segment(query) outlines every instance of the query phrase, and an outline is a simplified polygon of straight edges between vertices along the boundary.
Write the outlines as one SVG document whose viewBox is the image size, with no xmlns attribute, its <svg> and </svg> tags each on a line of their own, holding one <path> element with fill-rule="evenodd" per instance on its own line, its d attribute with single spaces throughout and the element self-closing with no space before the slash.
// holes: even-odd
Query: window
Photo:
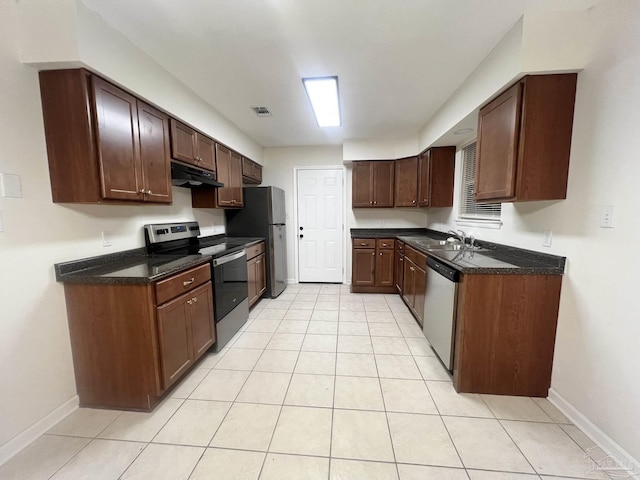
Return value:
<svg viewBox="0 0 640 480">
<path fill-rule="evenodd" d="M 474 201 L 474 188 L 476 157 L 476 141 L 462 148 L 462 170 L 461 191 L 458 224 L 491 225 L 499 226 L 501 214 L 501 203 L 479 203 Z"/>
</svg>

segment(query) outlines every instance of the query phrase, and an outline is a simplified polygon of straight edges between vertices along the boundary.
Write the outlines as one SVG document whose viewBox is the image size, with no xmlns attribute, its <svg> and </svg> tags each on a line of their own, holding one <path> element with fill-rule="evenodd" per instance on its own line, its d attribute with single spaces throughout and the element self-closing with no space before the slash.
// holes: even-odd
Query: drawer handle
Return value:
<svg viewBox="0 0 640 480">
<path fill-rule="evenodd" d="M 186 281 L 183 282 L 183 287 L 186 287 L 194 283 L 195 282 L 195 278 L 193 276 L 190 280 Z"/>
<path fill-rule="evenodd" d="M 262 262 L 260 261 L 256 261 L 256 264 L 260 264 Z"/>
<path fill-rule="evenodd" d="M 383 247 L 386 247 L 388 245 L 385 243 L 383 243 Z"/>
<path fill-rule="evenodd" d="M 360 245 L 364 247 L 368 246 L 367 245 L 366 243 L 362 242 Z"/>
</svg>

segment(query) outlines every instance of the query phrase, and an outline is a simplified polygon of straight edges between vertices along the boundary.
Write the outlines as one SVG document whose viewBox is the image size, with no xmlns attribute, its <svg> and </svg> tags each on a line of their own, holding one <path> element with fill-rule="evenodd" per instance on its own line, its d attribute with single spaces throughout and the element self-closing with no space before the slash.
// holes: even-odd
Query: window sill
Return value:
<svg viewBox="0 0 640 480">
<path fill-rule="evenodd" d="M 467 226 L 480 228 L 495 229 L 501 229 L 503 222 L 499 219 L 493 219 L 471 218 L 459 218 L 455 220 L 457 225 L 462 226 Z"/>
</svg>

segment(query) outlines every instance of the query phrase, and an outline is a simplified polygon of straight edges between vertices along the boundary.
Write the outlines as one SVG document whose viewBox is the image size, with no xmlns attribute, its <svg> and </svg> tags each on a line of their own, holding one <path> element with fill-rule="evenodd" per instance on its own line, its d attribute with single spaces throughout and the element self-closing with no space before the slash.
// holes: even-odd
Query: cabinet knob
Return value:
<svg viewBox="0 0 640 480">
<path fill-rule="evenodd" d="M 197 297 L 193 297 L 195 298 L 192 298 L 192 302 L 195 303 L 197 303 L 198 300 Z"/>
<path fill-rule="evenodd" d="M 401 258 L 399 260 L 400 262 L 404 262 L 402 261 L 405 259 Z"/>
<path fill-rule="evenodd" d="M 372 202 L 375 204 L 377 204 L 377 201 Z"/>
<path fill-rule="evenodd" d="M 149 191 L 148 189 L 146 193 L 150 195 L 152 194 L 152 192 L 149 188 Z"/>
<path fill-rule="evenodd" d="M 372 253 L 372 256 L 375 256 L 375 253 Z"/>
<path fill-rule="evenodd" d="M 188 300 L 187 299 L 187 304 L 192 305 L 193 304 L 192 299 Z"/>
<path fill-rule="evenodd" d="M 142 189 L 141 188 L 140 193 L 144 194 L 146 192 L 144 191 L 146 190 Z"/>
<path fill-rule="evenodd" d="M 412 200 L 412 203 L 415 204 L 416 204 L 416 200 Z"/>
<path fill-rule="evenodd" d="M 368 202 L 371 204 L 373 204 L 373 201 Z"/>
<path fill-rule="evenodd" d="M 195 279 L 193 276 L 190 280 L 186 281 L 183 281 L 183 287 L 186 287 L 194 283 Z"/>
<path fill-rule="evenodd" d="M 383 254 L 381 251 L 379 255 L 382 256 Z"/>
</svg>

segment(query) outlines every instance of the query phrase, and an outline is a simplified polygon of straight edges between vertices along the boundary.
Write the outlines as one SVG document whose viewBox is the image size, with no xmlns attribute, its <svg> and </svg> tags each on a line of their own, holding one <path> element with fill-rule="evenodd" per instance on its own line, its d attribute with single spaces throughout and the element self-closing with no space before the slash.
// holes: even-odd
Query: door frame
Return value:
<svg viewBox="0 0 640 480">
<path fill-rule="evenodd" d="M 293 203 L 294 227 L 293 231 L 294 249 L 294 267 L 295 283 L 299 283 L 299 242 L 295 238 L 298 234 L 299 230 L 298 207 L 298 171 L 307 170 L 338 170 L 342 171 L 342 191 L 343 195 L 342 202 L 342 223 L 343 227 L 342 250 L 342 261 L 343 265 L 342 280 L 342 284 L 346 284 L 346 259 L 347 247 L 346 222 L 347 218 L 346 201 L 346 167 L 343 165 L 312 165 L 310 166 L 303 166 L 293 167 L 293 190 L 294 198 Z"/>
</svg>

